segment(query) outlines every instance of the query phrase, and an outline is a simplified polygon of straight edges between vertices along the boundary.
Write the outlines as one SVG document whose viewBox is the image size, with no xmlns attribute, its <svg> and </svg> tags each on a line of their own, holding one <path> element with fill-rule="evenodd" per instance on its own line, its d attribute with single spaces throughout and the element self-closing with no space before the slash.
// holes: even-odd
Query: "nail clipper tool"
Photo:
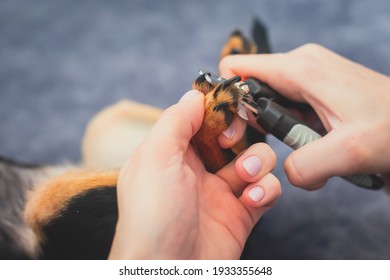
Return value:
<svg viewBox="0 0 390 280">
<path fill-rule="evenodd" d="M 323 137 L 298 119 L 287 109 L 293 107 L 299 109 L 309 105 L 295 103 L 285 98 L 266 84 L 254 78 L 248 78 L 244 81 L 240 81 L 235 84 L 242 96 L 241 105 L 253 113 L 256 118 L 256 122 L 267 132 L 286 144 L 293 149 L 297 149 L 306 144 Z M 384 185 L 384 181 L 379 176 L 372 174 L 354 174 L 356 175 L 343 176 L 342 178 L 360 187 L 374 190 L 381 189 Z M 209 71 L 201 69 L 198 75 L 204 75 L 206 80 L 211 84 L 215 86 L 227 79 L 225 79 Z M 246 120 L 249 119 L 242 112 L 242 108 L 239 108 L 239 115 Z"/>
</svg>

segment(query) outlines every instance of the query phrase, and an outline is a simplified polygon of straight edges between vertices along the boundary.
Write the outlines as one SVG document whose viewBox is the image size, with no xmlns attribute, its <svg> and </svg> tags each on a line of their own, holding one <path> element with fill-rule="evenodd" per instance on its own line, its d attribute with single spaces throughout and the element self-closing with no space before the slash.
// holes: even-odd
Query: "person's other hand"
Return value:
<svg viewBox="0 0 390 280">
<path fill-rule="evenodd" d="M 262 143 L 252 146 L 231 163 L 215 174 L 208 173 L 189 142 L 200 127 L 203 120 L 204 110 L 204 95 L 196 91 L 189 91 L 179 103 L 167 109 L 154 127 L 149 135 L 122 168 L 118 182 L 118 194 L 119 218 L 109 258 L 119 259 L 239 259 L 247 239 L 252 229 L 261 216 L 274 204 L 281 193 L 280 183 L 275 176 L 270 173 L 276 162 L 275 154 L 268 145 Z"/>
<path fill-rule="evenodd" d="M 312 115 L 303 113 L 304 120 L 315 128 L 323 126 L 328 133 L 322 138 L 306 145 L 291 153 L 285 161 L 285 169 L 288 177 L 292 184 L 309 189 L 315 189 L 323 186 L 328 178 L 336 175 L 340 176 L 361 173 L 382 173 L 386 179 L 386 173 L 390 173 L 390 110 L 390 78 L 346 59 L 318 45 L 308 44 L 290 52 L 270 55 L 241 55 L 229 56 L 221 61 L 220 70 L 222 76 L 228 78 L 235 75 L 239 75 L 247 77 L 255 77 L 265 82 L 291 100 L 310 104 L 316 114 L 317 122 L 313 122 Z M 241 126 L 238 131 L 244 130 Z M 236 135 L 237 139 L 242 135 Z"/>
</svg>

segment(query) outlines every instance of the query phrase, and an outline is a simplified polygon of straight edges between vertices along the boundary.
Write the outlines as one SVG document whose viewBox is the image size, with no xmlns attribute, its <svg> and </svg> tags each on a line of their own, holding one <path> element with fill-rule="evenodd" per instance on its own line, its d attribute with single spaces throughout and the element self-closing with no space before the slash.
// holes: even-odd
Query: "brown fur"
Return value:
<svg viewBox="0 0 390 280">
<path fill-rule="evenodd" d="M 227 42 L 221 51 L 220 56 L 221 59 L 226 56 L 233 54 L 233 50 L 234 50 L 234 54 L 253 54 L 257 52 L 257 48 L 253 41 L 249 41 L 243 36 L 241 32 L 237 31 L 230 36 Z"/>
<path fill-rule="evenodd" d="M 60 210 L 66 205 L 69 200 L 85 191 L 105 186 L 116 186 L 117 178 L 119 174 L 118 170 L 105 172 L 94 172 L 83 170 L 73 170 L 75 171 L 70 171 L 56 177 L 44 184 L 31 193 L 25 209 L 25 217 L 26 221 L 33 229 L 36 234 L 40 235 L 40 228 L 60 213 Z"/>
</svg>

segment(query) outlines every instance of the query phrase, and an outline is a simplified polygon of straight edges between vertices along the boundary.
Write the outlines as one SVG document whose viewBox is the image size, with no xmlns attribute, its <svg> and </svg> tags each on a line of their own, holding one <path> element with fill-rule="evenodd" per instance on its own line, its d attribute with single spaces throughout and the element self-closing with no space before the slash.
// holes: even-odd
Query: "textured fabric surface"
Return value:
<svg viewBox="0 0 390 280">
<path fill-rule="evenodd" d="M 177 101 L 190 87 L 199 67 L 217 70 L 220 49 L 230 32 L 238 27 L 248 34 L 252 19 L 257 16 L 268 25 L 273 51 L 284 52 L 309 42 L 319 43 L 349 58 L 383 73 L 390 75 L 390 0 L 335 1 L 288 0 L 256 1 L 144 1 L 138 0 L 120 1 L 39 0 L 35 1 L 1 0 L 0 5 L 0 154 L 21 160 L 33 162 L 56 163 L 79 160 L 82 133 L 89 119 L 102 108 L 122 99 L 131 99 L 164 108 Z M 390 259 L 390 197 L 381 192 L 375 192 L 359 189 L 339 179 L 333 179 L 320 191 L 308 192 L 292 187 L 283 173 L 283 160 L 290 150 L 271 137 L 270 142 L 278 155 L 278 164 L 275 173 L 282 182 L 284 193 L 275 207 L 269 211 L 257 226 L 248 241 L 242 258 L 304 259 Z"/>
</svg>

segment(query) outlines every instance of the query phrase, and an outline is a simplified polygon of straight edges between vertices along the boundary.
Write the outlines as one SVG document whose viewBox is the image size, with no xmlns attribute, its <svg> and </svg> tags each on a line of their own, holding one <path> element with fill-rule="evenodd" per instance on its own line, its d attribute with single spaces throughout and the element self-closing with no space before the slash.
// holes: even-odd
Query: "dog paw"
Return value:
<svg viewBox="0 0 390 280">
<path fill-rule="evenodd" d="M 214 173 L 233 159 L 235 155 L 229 150 L 225 150 L 219 147 L 218 140 L 219 135 L 229 127 L 239 112 L 240 96 L 239 89 L 234 85 L 242 79 L 239 77 L 234 77 L 224 81 L 214 87 L 206 80 L 204 75 L 200 75 L 193 85 L 193 88 L 202 92 L 205 94 L 205 114 L 202 126 L 193 139 L 193 143 L 205 165 L 207 170 Z"/>
<path fill-rule="evenodd" d="M 204 79 L 204 75 L 201 75 L 194 83 L 193 88 L 205 93 L 205 115 L 204 122 L 202 129 L 207 131 L 209 138 L 218 135 L 228 128 L 233 121 L 239 110 L 240 94 L 239 89 L 234 85 L 242 79 L 237 76 L 222 82 L 215 87 L 213 86 Z"/>
</svg>

